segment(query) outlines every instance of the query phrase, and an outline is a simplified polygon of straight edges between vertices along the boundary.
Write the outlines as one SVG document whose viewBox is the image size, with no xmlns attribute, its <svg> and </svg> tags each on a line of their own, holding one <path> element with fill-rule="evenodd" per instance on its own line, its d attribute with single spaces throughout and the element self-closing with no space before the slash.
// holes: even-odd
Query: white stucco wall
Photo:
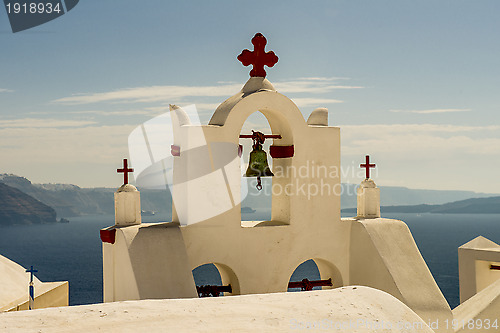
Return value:
<svg viewBox="0 0 500 333">
<path fill-rule="evenodd" d="M 174 158 L 174 200 L 173 222 L 158 224 L 143 224 L 116 228 L 116 244 L 103 244 L 104 284 L 104 301 L 156 298 L 188 298 L 197 296 L 191 270 L 203 264 L 214 263 L 221 273 L 223 284 L 231 284 L 234 295 L 285 292 L 294 269 L 306 260 L 314 258 L 323 279 L 332 278 L 334 288 L 355 284 L 365 285 L 385 291 L 402 301 L 427 322 L 452 320 L 452 313 L 423 259 L 406 224 L 400 221 L 377 218 L 380 214 L 380 195 L 373 181 L 365 180 L 364 191 L 359 192 L 363 215 L 370 219 L 340 219 L 340 128 L 326 126 L 328 119 L 324 109 L 316 110 L 307 124 L 300 111 L 292 101 L 275 91 L 270 82 L 262 78 L 251 78 L 240 92 L 220 105 L 207 126 L 186 125 L 178 127 L 175 141 L 180 144 L 181 155 Z M 257 111 L 262 112 L 269 122 L 273 134 L 280 134 L 282 139 L 273 139 L 273 145 L 294 146 L 295 154 L 290 158 L 274 159 L 272 168 L 287 167 L 296 168 L 318 166 L 336 170 L 337 174 L 301 177 L 294 174 L 276 175 L 273 179 L 273 184 L 289 189 L 278 194 L 273 192 L 271 221 L 241 221 L 240 187 L 241 171 L 238 159 L 217 168 L 213 162 L 219 160 L 216 144 L 224 143 L 234 146 L 232 154 L 236 155 L 241 129 L 248 116 Z M 451 331 L 441 324 L 436 330 L 440 332 Z M 209 157 L 210 163 L 202 163 L 202 156 Z M 197 148 L 200 155 L 186 153 Z M 205 219 L 206 211 L 216 213 Z M 208 145 L 200 145 L 204 139 Z M 313 195 L 310 189 L 318 189 Z M 203 140 L 199 138 L 201 128 Z"/>
<path fill-rule="evenodd" d="M 358 284 L 373 287 L 387 292 L 401 300 L 426 321 L 437 321 L 442 322 L 453 319 L 450 307 L 441 292 L 419 251 L 407 225 L 402 221 L 379 218 L 377 219 L 342 219 L 346 223 L 352 224 L 350 256 L 350 284 Z M 440 325 L 438 331 L 442 332 L 451 331 L 444 325 Z"/>
<path fill-rule="evenodd" d="M 115 224 L 118 226 L 125 226 L 139 224 L 141 223 L 141 207 L 140 194 L 138 190 L 133 185 L 129 184 L 124 184 L 114 193 L 115 211 Z"/>
<path fill-rule="evenodd" d="M 486 288 L 460 304 L 457 308 L 453 309 L 455 332 L 498 332 L 500 329 L 500 280 L 496 280 Z"/>
<path fill-rule="evenodd" d="M 0 314 L 0 331 L 45 332 L 184 332 L 288 332 L 292 331 L 307 332 L 329 331 L 340 332 L 433 332 L 421 318 L 405 305 L 390 295 L 381 291 L 365 287 L 346 287 L 333 290 L 287 293 L 197 299 L 145 300 L 70 307 L 62 309 L 50 309 Z"/>
<path fill-rule="evenodd" d="M 459 265 L 460 300 L 462 302 L 464 302 L 500 278 L 500 271 L 490 269 L 490 265 L 500 265 L 500 246 L 497 244 L 481 236 L 479 236 L 458 248 Z"/>
<path fill-rule="evenodd" d="M 0 255 L 0 312 L 5 311 L 9 311 L 24 310 L 28 309 L 28 290 L 30 279 L 30 274 L 26 272 L 25 268 L 3 256 Z M 35 277 L 34 278 L 35 296 L 34 307 L 39 308 L 65 306 L 68 305 L 69 297 L 69 285 L 67 281 L 59 282 L 42 282 Z"/>
<path fill-rule="evenodd" d="M 476 268 L 476 289 L 477 293 L 478 293 L 496 281 L 500 279 L 500 270 L 494 270 L 490 269 L 491 265 L 500 267 L 500 262 L 480 260 L 475 260 Z"/>
<path fill-rule="evenodd" d="M 357 218 L 380 218 L 380 189 L 376 185 L 374 181 L 370 179 L 364 179 L 361 183 L 357 190 Z"/>
<path fill-rule="evenodd" d="M 215 112 L 208 126 L 184 125 L 177 129 L 176 143 L 180 142 L 181 154 L 174 161 L 174 192 L 175 219 L 179 219 L 182 225 L 171 222 L 158 227 L 145 224 L 117 229 L 115 245 L 103 244 L 105 300 L 191 297 L 196 296 L 191 270 L 206 263 L 214 263 L 232 286 L 235 294 L 261 293 L 286 291 L 291 274 L 303 262 L 309 259 L 316 259 L 323 278 L 332 278 L 335 286 L 341 286 L 349 279 L 348 259 L 350 226 L 340 222 L 340 196 L 332 192 L 340 189 L 340 128 L 318 125 L 308 125 L 297 107 L 291 100 L 275 91 L 270 82 L 262 78 L 251 78 L 240 92 L 223 103 Z M 282 139 L 273 139 L 273 145 L 294 145 L 295 155 L 290 158 L 274 159 L 273 169 L 287 166 L 293 168 L 323 166 L 335 168 L 336 173 L 329 173 L 327 177 L 305 177 L 276 173 L 272 185 L 288 188 L 279 195 L 272 195 L 272 221 L 265 223 L 251 223 L 252 227 L 242 227 L 240 196 L 241 169 L 239 161 L 224 166 L 224 175 L 218 176 L 220 169 L 212 169 L 209 178 L 199 176 L 209 172 L 200 169 L 201 155 L 207 154 L 213 162 L 218 160 L 214 144 L 227 143 L 237 147 L 242 126 L 248 117 L 259 110 L 268 120 L 273 134 L 280 134 Z M 221 212 L 199 223 L 207 210 Z M 325 123 L 325 109 L 317 110 L 319 123 Z M 168 289 L 164 286 L 179 284 L 190 287 Z M 201 146 L 200 127 L 207 143 L 206 147 Z M 197 147 L 200 155 L 186 153 Z M 220 182 L 211 183 L 211 177 L 220 177 Z M 324 192 L 311 195 L 310 191 L 319 191 L 323 187 Z M 176 189 L 183 195 L 175 197 Z"/>
</svg>

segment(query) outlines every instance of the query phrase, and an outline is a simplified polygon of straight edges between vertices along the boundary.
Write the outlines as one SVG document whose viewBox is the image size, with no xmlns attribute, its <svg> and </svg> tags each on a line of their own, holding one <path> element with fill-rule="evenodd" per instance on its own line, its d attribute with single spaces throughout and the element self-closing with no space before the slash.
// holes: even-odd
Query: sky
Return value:
<svg viewBox="0 0 500 333">
<path fill-rule="evenodd" d="M 276 1 L 249 1 L 82 0 L 73 10 L 50 22 L 22 32 L 12 33 L 5 9 L 0 7 L 0 173 L 12 173 L 26 177 L 35 183 L 69 183 L 84 187 L 119 187 L 122 177 L 115 172 L 124 157 L 128 157 L 127 137 L 135 127 L 167 111 L 169 104 L 196 105 L 203 122 L 207 123 L 218 104 L 239 91 L 249 77 L 249 69 L 235 59 L 244 48 L 252 49 L 250 39 L 260 31 L 268 40 L 267 49 L 278 54 L 279 62 L 272 68 L 267 68 L 267 77 L 278 90 L 296 103 L 306 118 L 316 107 L 328 107 L 331 126 L 341 127 L 342 182 L 358 183 L 362 180 L 358 167 L 367 153 L 377 165 L 373 178 L 379 186 L 401 186 L 424 189 L 468 190 L 500 194 L 500 91 L 500 4 L 497 0 L 365 1 L 348 0 Z M 265 126 L 263 117 L 255 117 L 251 126 Z"/>
</svg>

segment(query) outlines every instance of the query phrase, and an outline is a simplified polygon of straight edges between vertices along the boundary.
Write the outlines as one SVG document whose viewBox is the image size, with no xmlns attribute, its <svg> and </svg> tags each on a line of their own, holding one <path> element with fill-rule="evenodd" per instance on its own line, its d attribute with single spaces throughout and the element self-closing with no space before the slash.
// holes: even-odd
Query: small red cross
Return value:
<svg viewBox="0 0 500 333">
<path fill-rule="evenodd" d="M 366 179 L 369 179 L 370 177 L 370 168 L 373 168 L 377 165 L 373 164 L 370 164 L 370 159 L 369 155 L 366 155 L 365 160 L 365 164 L 360 164 L 360 168 L 365 168 L 366 170 Z"/>
<path fill-rule="evenodd" d="M 133 172 L 135 170 L 132 168 L 128 168 L 128 163 L 127 159 L 123 159 L 123 168 L 117 170 L 118 173 L 123 173 L 124 175 L 124 184 L 128 184 L 128 174 L 129 172 Z"/>
<path fill-rule="evenodd" d="M 254 46 L 254 51 L 250 51 L 247 49 L 243 50 L 241 54 L 236 58 L 245 66 L 253 65 L 253 68 L 250 73 L 250 77 L 266 77 L 266 72 L 264 69 L 264 65 L 267 65 L 268 67 L 272 67 L 278 62 L 278 58 L 273 51 L 265 52 L 265 48 L 267 41 L 265 37 L 261 33 L 257 33 L 252 39 L 251 41 Z"/>
</svg>

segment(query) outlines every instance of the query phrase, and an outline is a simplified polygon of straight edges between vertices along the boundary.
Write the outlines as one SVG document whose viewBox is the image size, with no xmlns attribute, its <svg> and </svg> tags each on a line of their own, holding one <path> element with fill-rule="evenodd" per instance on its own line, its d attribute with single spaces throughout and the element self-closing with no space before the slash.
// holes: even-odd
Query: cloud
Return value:
<svg viewBox="0 0 500 333">
<path fill-rule="evenodd" d="M 195 105 L 198 111 L 215 111 L 216 109 L 220 104 L 221 103 L 196 103 Z M 185 106 L 181 103 L 179 103 L 180 106 Z"/>
<path fill-rule="evenodd" d="M 349 80 L 352 78 L 344 77 L 300 77 L 302 78 L 298 78 L 298 80 L 309 81 L 330 81 L 345 80 Z"/>
<path fill-rule="evenodd" d="M 469 109 L 449 108 L 444 109 L 442 108 L 440 109 L 436 109 L 416 110 L 390 110 L 390 112 L 403 113 L 407 113 L 426 114 L 442 113 L 457 112 L 469 112 L 473 110 Z"/>
<path fill-rule="evenodd" d="M 79 127 L 83 127 L 97 123 L 93 121 L 79 120 L 71 120 L 49 119 L 25 118 L 20 119 L 0 120 L 0 128 L 6 129 L 7 128 L 52 128 L 50 129 L 56 128 Z"/>
<path fill-rule="evenodd" d="M 12 161 L 26 161 L 28 155 L 30 160 L 52 164 L 64 163 L 69 161 L 73 163 L 80 161 L 88 162 L 92 160 L 101 163 L 105 160 L 110 162 L 112 159 L 119 160 L 115 153 L 122 150 L 126 149 L 127 137 L 134 127 L 129 125 L 122 125 L 118 126 L 92 126 L 76 128 L 53 128 L 45 127 L 27 128 L 15 127 L 4 129 L 0 132 L 0 138 L 1 142 L 9 142 L 9 145 L 0 147 L 0 155 L 5 156 L 9 156 Z"/>
<path fill-rule="evenodd" d="M 328 93 L 338 89 L 359 89 L 364 88 L 360 86 L 342 85 L 334 84 L 334 81 L 338 80 L 338 78 L 330 77 L 332 78 L 326 78 L 314 77 L 312 78 L 302 78 L 281 82 L 273 83 L 273 84 L 277 91 L 287 94 L 294 93 L 308 93 L 317 94 Z"/>
<path fill-rule="evenodd" d="M 141 103 L 150 102 L 169 102 L 181 100 L 187 97 L 229 97 L 241 90 L 242 85 L 238 83 L 224 83 L 219 85 L 203 86 L 179 86 L 175 85 L 139 87 L 122 89 L 106 92 L 82 94 L 78 94 L 51 101 L 58 104 L 73 105 L 107 102 L 110 103 L 137 102 Z M 316 78 L 303 78 L 275 83 L 274 85 L 279 92 L 286 93 L 311 93 L 316 94 L 327 93 L 337 89 L 358 89 L 363 87 L 358 86 L 338 85 L 333 82 L 338 78 Z"/>
<path fill-rule="evenodd" d="M 136 125 L 113 125 L 107 126 L 69 127 L 55 128 L 44 127 L 32 128 L 8 128 L 0 130 L 0 156 L 9 157 L 2 159 L 2 170 L 23 175 L 37 182 L 52 182 L 75 183 L 87 186 L 112 186 L 121 184 L 119 175 L 116 174 L 116 168 L 120 166 L 122 159 L 128 155 L 127 144 L 129 135 Z M 74 174 L 79 172 L 79 178 Z"/>
<path fill-rule="evenodd" d="M 335 99 L 321 98 L 292 98 L 292 101 L 300 108 L 309 107 L 311 106 L 316 107 L 320 107 L 326 104 L 343 103 L 343 101 Z"/>
<path fill-rule="evenodd" d="M 500 154 L 500 126 L 468 126 L 421 124 L 392 124 L 390 125 L 349 125 L 341 126 L 342 140 L 342 153 L 349 155 L 363 155 L 367 152 L 395 155 L 394 159 L 401 160 L 416 160 L 420 159 L 428 161 L 434 158 L 440 159 L 444 156 L 459 156 L 496 155 Z"/>
<path fill-rule="evenodd" d="M 495 132 L 500 130 L 500 125 L 476 126 L 452 125 L 424 124 L 370 124 L 366 125 L 339 125 L 343 131 L 366 133 L 372 135 L 384 132 L 391 134 L 400 133 L 412 133 L 435 132 L 439 133 L 442 132 L 452 133 L 463 132 Z"/>
<path fill-rule="evenodd" d="M 127 110 L 113 111 L 88 110 L 84 111 L 70 111 L 66 113 L 73 114 L 92 114 L 104 116 L 125 116 L 146 115 L 155 115 L 155 113 L 149 110 Z"/>
<path fill-rule="evenodd" d="M 75 95 L 59 99 L 53 101 L 54 103 L 71 104 L 83 104 L 105 102 L 153 102 L 177 100 L 186 97 L 202 96 L 211 97 L 223 96 L 233 94 L 241 89 L 240 84 L 229 84 L 231 85 L 211 86 L 155 86 L 131 88 L 117 90 L 109 92 Z"/>
<path fill-rule="evenodd" d="M 0 93 L 7 92 L 15 92 L 13 90 L 5 89 L 0 88 Z"/>
<path fill-rule="evenodd" d="M 140 116 L 142 115 L 154 117 L 164 113 L 169 112 L 169 106 L 167 103 L 166 105 L 154 107 L 146 107 L 142 109 L 116 110 L 117 111 L 95 110 L 87 110 L 69 111 L 65 111 L 66 114 L 96 115 L 101 116 L 110 116 L 114 117 L 119 116 Z M 195 105 L 200 114 L 202 113 L 209 112 L 209 116 L 221 103 L 197 103 Z M 43 114 L 53 114 L 56 112 L 31 112 L 30 114 L 36 115 Z M 171 103 L 182 107 L 189 105 L 184 103 Z"/>
<path fill-rule="evenodd" d="M 397 124 L 391 125 L 383 124 L 377 125 L 341 126 L 341 148 L 343 168 L 350 171 L 343 174 L 343 181 L 358 183 L 361 178 L 358 173 L 360 163 L 366 154 L 371 155 L 377 166 L 374 172 L 374 179 L 380 185 L 404 186 L 416 188 L 427 188 L 465 190 L 497 191 L 492 184 L 491 172 L 492 166 L 500 164 L 500 126 L 469 126 L 418 124 Z"/>
</svg>

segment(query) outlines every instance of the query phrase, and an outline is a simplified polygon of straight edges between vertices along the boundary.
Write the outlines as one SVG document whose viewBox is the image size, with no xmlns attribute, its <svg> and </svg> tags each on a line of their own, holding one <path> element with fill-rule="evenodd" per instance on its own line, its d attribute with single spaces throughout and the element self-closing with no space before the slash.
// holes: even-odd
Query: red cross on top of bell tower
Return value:
<svg viewBox="0 0 500 333">
<path fill-rule="evenodd" d="M 370 164 L 370 159 L 369 155 L 366 155 L 365 158 L 365 164 L 360 164 L 360 168 L 365 168 L 366 178 L 367 179 L 371 178 L 370 177 L 370 168 L 372 168 L 376 167 L 376 164 Z"/>
<path fill-rule="evenodd" d="M 128 184 L 128 174 L 129 172 L 133 172 L 135 170 L 132 168 L 128 168 L 128 161 L 127 159 L 123 159 L 123 168 L 119 169 L 117 169 L 117 173 L 123 173 L 124 175 L 124 185 L 127 184 Z"/>
<path fill-rule="evenodd" d="M 256 33 L 251 41 L 254 46 L 254 52 L 247 49 L 243 50 L 241 54 L 236 58 L 245 66 L 253 65 L 253 68 L 250 73 L 250 77 L 266 77 L 266 72 L 264 69 L 264 65 L 272 67 L 278 62 L 278 58 L 273 51 L 265 52 L 265 48 L 267 41 L 265 37 L 260 33 Z"/>
</svg>

